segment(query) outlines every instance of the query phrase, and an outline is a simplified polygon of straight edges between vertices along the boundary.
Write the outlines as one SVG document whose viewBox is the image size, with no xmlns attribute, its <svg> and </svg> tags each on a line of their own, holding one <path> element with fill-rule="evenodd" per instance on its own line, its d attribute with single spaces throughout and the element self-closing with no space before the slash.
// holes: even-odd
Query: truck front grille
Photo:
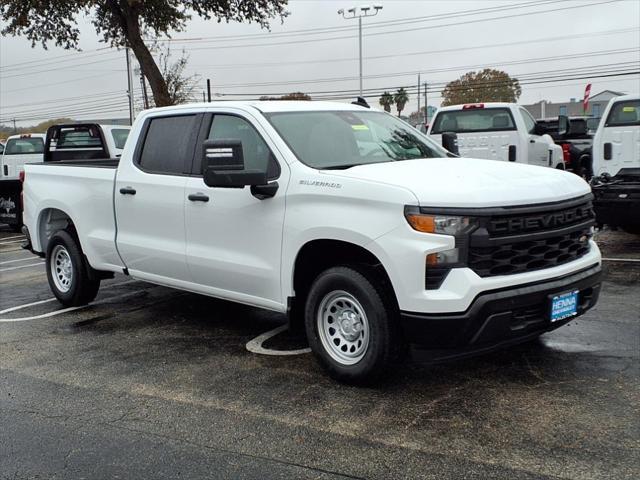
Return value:
<svg viewBox="0 0 640 480">
<path fill-rule="evenodd" d="M 482 277 L 522 273 L 554 267 L 573 261 L 588 253 L 592 227 L 595 217 L 590 199 L 577 202 L 575 200 L 549 206 L 503 209 L 500 213 L 482 218 L 480 228 L 470 235 L 467 265 Z"/>
</svg>

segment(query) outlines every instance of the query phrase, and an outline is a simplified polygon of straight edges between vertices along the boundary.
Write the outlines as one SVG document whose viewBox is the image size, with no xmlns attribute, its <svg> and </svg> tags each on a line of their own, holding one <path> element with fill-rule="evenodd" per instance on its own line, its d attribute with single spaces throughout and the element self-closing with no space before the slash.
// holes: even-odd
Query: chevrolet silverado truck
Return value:
<svg viewBox="0 0 640 480">
<path fill-rule="evenodd" d="M 595 197 L 594 204 L 598 224 L 607 225 L 615 228 L 619 227 L 631 233 L 640 234 L 640 94 L 622 96 L 613 98 L 607 106 L 594 138 L 593 147 L 594 172 L 595 176 L 592 180 L 592 189 Z"/>
<path fill-rule="evenodd" d="M 94 300 L 102 279 L 119 272 L 144 281 L 285 313 L 293 326 L 302 321 L 312 351 L 332 376 L 346 382 L 370 381 L 409 352 L 420 360 L 441 361 L 526 341 L 561 326 L 595 305 L 600 287 L 601 253 L 591 237 L 594 220 L 589 185 L 573 174 L 535 166 L 457 158 L 406 123 L 386 113 L 358 105 L 327 102 L 251 101 L 183 105 L 143 111 L 137 118 L 120 159 L 27 165 L 24 190 L 26 247 L 45 258 L 50 289 L 64 306 L 84 305 Z"/>
<path fill-rule="evenodd" d="M 439 108 L 429 127 L 428 134 L 452 152 L 461 156 L 481 159 L 506 161 L 561 169 L 565 169 L 562 148 L 556 144 L 543 125 L 536 122 L 528 111 L 519 105 L 510 103 L 479 103 L 475 104 L 454 105 Z M 564 135 L 568 128 L 568 118 L 560 115 L 558 125 L 558 135 Z"/>
</svg>

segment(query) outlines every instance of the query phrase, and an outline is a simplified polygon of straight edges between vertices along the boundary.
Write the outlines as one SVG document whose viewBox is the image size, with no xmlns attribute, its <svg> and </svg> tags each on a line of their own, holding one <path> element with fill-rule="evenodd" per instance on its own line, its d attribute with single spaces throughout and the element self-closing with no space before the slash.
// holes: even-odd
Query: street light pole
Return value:
<svg viewBox="0 0 640 480">
<path fill-rule="evenodd" d="M 362 17 L 369 17 L 377 15 L 379 11 L 383 8 L 381 5 L 374 5 L 373 7 L 366 5 L 358 7 L 352 7 L 346 10 L 342 9 L 338 10 L 338 14 L 343 16 L 344 19 L 351 19 L 358 18 L 359 42 L 359 90 L 360 96 L 363 96 L 363 66 L 362 43 Z"/>
</svg>

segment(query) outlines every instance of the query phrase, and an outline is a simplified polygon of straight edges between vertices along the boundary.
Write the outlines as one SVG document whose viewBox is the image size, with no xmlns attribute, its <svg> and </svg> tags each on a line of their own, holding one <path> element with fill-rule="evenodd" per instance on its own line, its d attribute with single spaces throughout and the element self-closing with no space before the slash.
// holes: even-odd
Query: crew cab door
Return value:
<svg viewBox="0 0 640 480">
<path fill-rule="evenodd" d="M 208 294 L 274 309 L 283 309 L 280 281 L 281 250 L 285 207 L 285 193 L 290 173 L 284 162 L 277 162 L 275 146 L 257 120 L 244 112 L 227 110 L 207 113 L 203 120 L 191 176 L 187 179 L 185 197 L 186 252 L 188 266 L 195 289 Z M 272 198 L 259 199 L 253 196 L 249 186 L 242 188 L 213 188 L 205 185 L 202 175 L 203 144 L 205 140 L 238 140 L 242 142 L 245 170 L 267 171 L 269 182 L 278 182 L 280 188 Z"/>
<path fill-rule="evenodd" d="M 613 176 L 617 174 L 621 169 L 640 168 L 640 100 L 626 100 L 614 103 L 610 109 L 604 124 L 601 136 L 597 145 L 593 147 L 601 150 L 597 153 L 601 159 L 599 174 L 606 172 Z"/>
<path fill-rule="evenodd" d="M 121 258 L 131 275 L 159 283 L 178 286 L 190 280 L 186 264 L 184 219 L 185 185 L 191 166 L 196 138 L 202 118 L 202 114 L 186 113 L 178 115 L 158 115 L 150 117 L 144 122 L 132 160 L 128 156 L 121 161 L 117 172 L 114 195 L 117 231 L 116 244 Z"/>
<path fill-rule="evenodd" d="M 546 166 L 550 166 L 550 155 L 549 142 L 536 133 L 536 122 L 526 109 L 520 107 L 518 110 L 524 123 L 525 131 L 523 151 L 527 153 L 523 156 L 522 161 L 531 165 Z"/>
</svg>

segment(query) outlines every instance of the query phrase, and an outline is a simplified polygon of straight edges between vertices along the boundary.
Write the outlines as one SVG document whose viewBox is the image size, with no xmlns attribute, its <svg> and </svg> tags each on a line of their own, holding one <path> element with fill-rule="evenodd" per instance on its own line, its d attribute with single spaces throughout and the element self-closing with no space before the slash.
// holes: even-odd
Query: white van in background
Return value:
<svg viewBox="0 0 640 480">
<path fill-rule="evenodd" d="M 45 134 L 33 133 L 28 134 L 21 134 L 8 137 L 0 162 L 0 178 L 7 180 L 18 180 L 20 172 L 24 170 L 24 164 L 42 162 L 44 157 L 44 148 Z"/>
<path fill-rule="evenodd" d="M 592 181 L 593 192 L 595 197 L 594 205 L 598 223 L 622 228 L 627 231 L 640 234 L 640 94 L 615 97 L 609 102 L 594 138 L 593 147 L 593 161 L 594 177 Z"/>
<path fill-rule="evenodd" d="M 565 169 L 562 148 L 555 144 L 551 136 L 547 135 L 545 127 L 537 123 L 527 110 L 517 104 L 505 103 L 479 103 L 442 107 L 438 110 L 429 127 L 428 134 L 445 147 L 452 142 L 451 136 L 456 135 L 458 152 L 459 156 L 514 162 Z M 567 118 L 561 116 L 559 120 L 559 133 L 564 134 L 568 127 Z"/>
</svg>

